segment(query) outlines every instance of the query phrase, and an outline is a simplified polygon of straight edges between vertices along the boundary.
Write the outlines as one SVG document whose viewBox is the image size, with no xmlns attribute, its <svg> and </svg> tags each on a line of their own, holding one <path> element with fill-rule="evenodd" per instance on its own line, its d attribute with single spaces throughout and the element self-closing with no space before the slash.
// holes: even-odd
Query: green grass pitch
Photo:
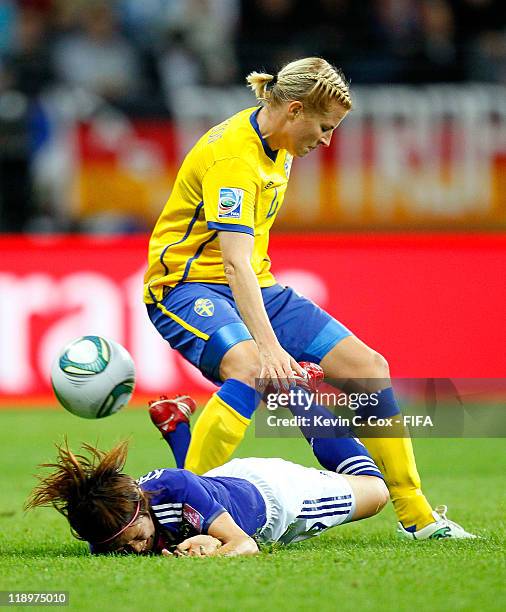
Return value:
<svg viewBox="0 0 506 612">
<path fill-rule="evenodd" d="M 506 534 L 505 441 L 500 439 L 442 440 L 416 440 L 415 450 L 426 493 L 433 504 L 444 503 L 450 506 L 449 516 L 483 537 L 478 541 L 407 542 L 396 539 L 394 514 L 390 506 L 377 517 L 330 531 L 324 536 L 282 549 L 274 547 L 253 558 L 223 559 L 173 559 L 149 557 L 92 558 L 85 544 L 72 538 L 65 520 L 52 509 L 41 509 L 25 514 L 21 507 L 35 481 L 36 464 L 55 459 L 54 443 L 67 434 L 73 449 L 83 440 L 107 448 L 124 437 L 132 439 L 127 471 L 136 476 L 156 467 L 173 466 L 169 450 L 148 419 L 145 410 L 131 406 L 118 415 L 101 421 L 85 421 L 59 410 L 0 411 L 1 486 L 0 521 L 0 590 L 69 591 L 71 610 L 260 610 L 436 610 L 506 610 L 504 538 Z M 279 456 L 308 465 L 317 465 L 304 439 L 256 439 L 252 428 L 237 454 L 241 456 Z"/>
</svg>

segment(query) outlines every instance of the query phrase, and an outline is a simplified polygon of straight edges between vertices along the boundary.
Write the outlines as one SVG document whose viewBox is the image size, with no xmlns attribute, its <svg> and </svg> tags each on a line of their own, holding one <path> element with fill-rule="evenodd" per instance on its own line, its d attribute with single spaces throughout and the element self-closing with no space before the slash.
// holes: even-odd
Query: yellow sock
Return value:
<svg viewBox="0 0 506 612">
<path fill-rule="evenodd" d="M 386 438 L 371 437 L 361 439 L 383 474 L 390 493 L 394 508 L 399 520 L 405 528 L 416 526 L 416 531 L 435 521 L 432 513 L 432 508 L 421 490 L 421 482 L 417 469 L 410 437 Z M 405 431 L 406 436 L 410 435 Z"/>
<path fill-rule="evenodd" d="M 240 443 L 251 420 L 241 415 L 216 394 L 213 395 L 206 405 L 193 428 L 191 441 L 185 463 L 185 468 L 199 475 L 225 463 L 230 457 Z"/>
</svg>

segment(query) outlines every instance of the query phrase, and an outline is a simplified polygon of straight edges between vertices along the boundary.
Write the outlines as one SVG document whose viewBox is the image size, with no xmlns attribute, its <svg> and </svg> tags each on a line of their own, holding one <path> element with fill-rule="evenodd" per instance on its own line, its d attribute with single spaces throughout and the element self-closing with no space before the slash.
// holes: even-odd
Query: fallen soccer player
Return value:
<svg viewBox="0 0 506 612">
<path fill-rule="evenodd" d="M 89 455 L 74 454 L 66 444 L 59 447 L 57 462 L 41 466 L 54 469 L 52 473 L 44 477 L 32 493 L 25 507 L 53 506 L 68 519 L 74 536 L 89 543 L 92 553 L 162 554 L 168 556 L 252 555 L 258 552 L 260 544 L 278 542 L 286 544 L 319 535 L 330 528 L 376 515 L 390 499 L 382 475 L 365 448 L 356 440 L 342 439 L 347 458 L 336 472 L 305 467 L 277 458 L 257 458 L 235 459 L 201 476 L 183 469 L 162 468 L 153 470 L 136 480 L 122 471 L 127 457 L 127 442 L 122 442 L 107 453 L 86 444 L 82 445 Z"/>
</svg>

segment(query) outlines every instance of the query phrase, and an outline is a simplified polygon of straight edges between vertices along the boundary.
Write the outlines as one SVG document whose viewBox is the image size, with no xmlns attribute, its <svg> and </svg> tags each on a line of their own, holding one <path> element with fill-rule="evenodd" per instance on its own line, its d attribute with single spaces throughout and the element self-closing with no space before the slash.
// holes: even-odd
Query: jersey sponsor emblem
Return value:
<svg viewBox="0 0 506 612">
<path fill-rule="evenodd" d="M 244 189 L 234 188 L 220 188 L 219 194 L 218 211 L 218 218 L 240 218 L 241 214 L 241 210 L 244 193 Z"/>
<path fill-rule="evenodd" d="M 183 509 L 183 517 L 197 532 L 201 533 L 202 529 L 203 520 L 203 516 L 196 510 L 188 504 L 184 504 Z"/>
<path fill-rule="evenodd" d="M 210 299 L 206 298 L 200 298 L 195 301 L 194 310 L 199 316 L 208 317 L 213 316 L 214 312 L 214 303 Z"/>
</svg>

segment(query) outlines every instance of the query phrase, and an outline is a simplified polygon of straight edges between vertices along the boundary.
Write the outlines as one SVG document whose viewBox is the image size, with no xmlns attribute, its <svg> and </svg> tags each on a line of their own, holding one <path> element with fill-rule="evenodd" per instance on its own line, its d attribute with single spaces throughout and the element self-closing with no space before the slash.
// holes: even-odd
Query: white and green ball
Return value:
<svg viewBox="0 0 506 612">
<path fill-rule="evenodd" d="M 133 361 L 127 350 L 117 342 L 98 336 L 90 335 L 75 339 L 61 350 L 52 366 L 51 381 L 55 395 L 64 408 L 73 414 L 88 419 L 102 418 L 118 412 L 131 398 L 135 384 L 135 370 Z"/>
</svg>

